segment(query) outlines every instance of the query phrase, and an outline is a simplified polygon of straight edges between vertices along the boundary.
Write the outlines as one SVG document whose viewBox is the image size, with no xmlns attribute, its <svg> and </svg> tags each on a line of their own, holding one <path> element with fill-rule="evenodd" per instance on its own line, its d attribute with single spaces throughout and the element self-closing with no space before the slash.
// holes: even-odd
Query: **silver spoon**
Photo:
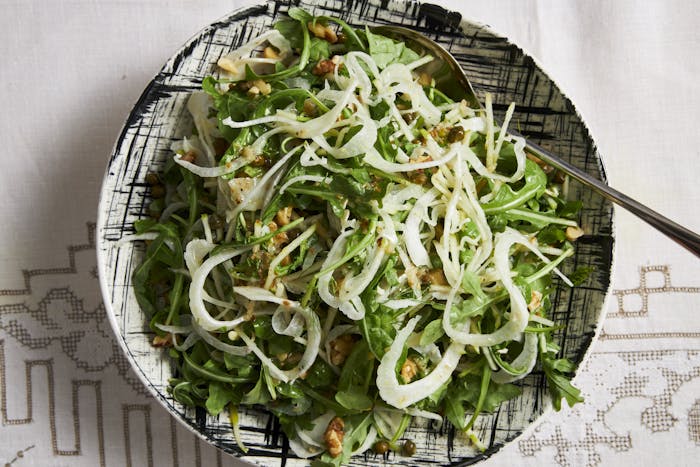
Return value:
<svg viewBox="0 0 700 467">
<path fill-rule="evenodd" d="M 546 163 L 592 189 L 604 197 L 631 212 L 700 258 L 700 235 L 695 233 L 618 191 L 534 143 L 527 141 L 526 151 Z M 451 54 L 436 42 L 413 30 L 397 26 L 378 26 L 371 29 L 375 32 L 405 42 L 407 46 L 421 55 L 432 55 L 435 59 L 420 68 L 435 80 L 437 88 L 453 99 L 464 99 L 473 108 L 483 108 L 462 68 Z M 508 129 L 509 134 L 520 136 L 516 131 Z"/>
</svg>

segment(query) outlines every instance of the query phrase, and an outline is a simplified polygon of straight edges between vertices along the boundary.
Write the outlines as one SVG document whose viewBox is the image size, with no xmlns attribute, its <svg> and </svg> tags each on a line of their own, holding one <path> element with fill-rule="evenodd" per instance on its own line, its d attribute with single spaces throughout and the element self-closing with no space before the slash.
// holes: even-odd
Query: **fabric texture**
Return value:
<svg viewBox="0 0 700 467">
<path fill-rule="evenodd" d="M 177 423 L 142 387 L 115 341 L 105 316 L 97 278 L 94 244 L 94 223 L 103 170 L 123 121 L 149 80 L 188 37 L 234 8 L 250 3 L 235 0 L 202 2 L 180 0 L 47 2 L 33 1 L 0 1 L 0 103 L 0 146 L 5 151 L 0 163 L 0 438 L 0 465 L 240 466 L 244 464 L 206 444 Z M 571 98 L 589 127 L 604 159 L 610 184 L 695 231 L 700 231 L 696 127 L 700 114 L 700 29 L 700 5 L 692 1 L 630 1 L 444 1 L 433 2 L 461 13 L 464 18 L 489 25 L 530 53 Z M 603 331 L 575 380 L 587 402 L 549 415 L 482 465 L 658 465 L 660 452 L 673 453 L 673 465 L 695 465 L 700 452 L 700 260 L 625 211 L 616 210 L 616 261 Z"/>
</svg>

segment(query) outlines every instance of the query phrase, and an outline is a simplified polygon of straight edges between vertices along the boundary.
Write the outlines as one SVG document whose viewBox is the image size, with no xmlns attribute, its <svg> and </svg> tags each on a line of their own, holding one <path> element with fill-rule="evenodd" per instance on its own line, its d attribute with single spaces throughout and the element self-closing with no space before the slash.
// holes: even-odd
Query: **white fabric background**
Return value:
<svg viewBox="0 0 700 467">
<path fill-rule="evenodd" d="M 47 421 L 44 408 L 36 408 L 32 421 L 21 425 L 5 422 L 19 417 L 27 404 L 24 383 L 9 379 L 15 374 L 24 378 L 25 359 L 61 358 L 52 347 L 32 348 L 13 334 L 8 316 L 21 321 L 16 305 L 40 303 L 39 285 L 22 293 L 26 285 L 22 271 L 66 267 L 66 246 L 86 243 L 86 224 L 95 220 L 99 189 L 106 161 L 125 118 L 140 93 L 170 55 L 197 30 L 247 2 L 232 0 L 205 1 L 77 1 L 1 0 L 0 13 L 0 289 L 17 292 L 0 296 L 0 342 L 5 341 L 5 382 L 7 386 L 0 429 L 0 461 L 18 465 L 98 465 L 89 433 L 75 455 L 56 455 L 46 430 L 37 428 Z M 434 0 L 469 19 L 489 25 L 533 55 L 575 103 L 603 154 L 610 184 L 694 230 L 700 232 L 699 135 L 700 107 L 700 1 L 546 1 L 496 0 L 484 1 Z M 488 461 L 488 465 L 552 464 L 557 465 L 657 465 L 660 451 L 674 452 L 674 465 L 693 465 L 700 454 L 700 337 L 700 317 L 700 261 L 629 214 L 616 210 L 617 249 L 613 286 L 619 293 L 610 298 L 605 332 L 614 335 L 666 332 L 667 337 L 602 340 L 579 380 L 591 404 L 554 416 Z M 645 424 L 644 412 L 665 393 L 651 383 L 669 380 L 663 365 L 684 376 L 669 397 L 670 427 Z M 121 439 L 106 452 L 106 465 L 170 465 L 154 446 L 153 459 L 136 447 L 125 461 Z M 80 292 L 97 306 L 99 295 L 81 274 L 55 272 L 52 287 L 60 285 Z M 612 401 L 611 391 L 628 376 L 647 381 L 639 394 L 632 392 Z M 180 449 L 180 464 L 189 465 L 216 458 L 213 450 L 202 444 L 200 453 L 188 458 L 190 449 Z M 653 353 L 645 365 L 629 363 L 630 354 L 674 348 L 681 353 Z M 72 426 L 61 406 L 71 404 L 70 395 L 56 402 L 59 428 Z M 134 399 L 153 406 L 153 420 L 168 420 L 156 403 L 135 394 Z M 124 400 L 103 400 L 104 404 L 128 404 L 130 394 L 118 393 Z M 647 311 L 624 319 L 625 312 L 642 307 Z M 105 423 L 122 423 L 120 411 L 111 421 L 105 409 Z M 105 371 L 103 385 L 121 375 Z M 65 381 L 84 378 L 78 367 Z M 38 400 L 45 388 L 37 385 L 31 397 Z M 87 270 L 94 266 L 91 249 L 86 256 Z M 588 423 L 599 438 L 584 431 Z"/>
</svg>

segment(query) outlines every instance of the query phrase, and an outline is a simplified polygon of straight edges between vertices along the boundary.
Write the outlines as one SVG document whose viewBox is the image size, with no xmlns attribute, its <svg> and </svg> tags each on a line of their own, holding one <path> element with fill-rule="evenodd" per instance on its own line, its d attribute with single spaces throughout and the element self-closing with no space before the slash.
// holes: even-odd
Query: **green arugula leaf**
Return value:
<svg viewBox="0 0 700 467">
<path fill-rule="evenodd" d="M 402 42 L 397 42 L 390 38 L 377 34 L 372 33 L 367 27 L 365 31 L 369 48 L 369 53 L 381 70 L 393 63 L 397 63 L 408 64 L 413 62 L 420 58 L 418 54 L 409 48 Z"/>
<path fill-rule="evenodd" d="M 361 388 L 354 387 L 347 390 L 336 392 L 335 398 L 338 403 L 349 410 L 358 411 L 366 411 L 372 409 L 373 401 L 366 395 L 366 390 L 362 390 Z"/>
<path fill-rule="evenodd" d="M 229 384 L 218 382 L 213 382 L 209 384 L 209 396 L 206 401 L 205 406 L 210 415 L 215 416 L 219 414 L 226 406 L 230 402 L 236 400 L 236 394 Z"/>
<path fill-rule="evenodd" d="M 576 367 L 573 363 L 566 359 L 556 359 L 552 357 L 550 353 L 540 354 L 540 359 L 545 374 L 555 410 L 561 410 L 561 400 L 565 398 L 569 406 L 572 407 L 576 404 L 584 401 L 579 389 L 573 386 L 568 375 L 574 371 Z"/>
<path fill-rule="evenodd" d="M 444 331 L 442 323 L 442 319 L 436 319 L 427 324 L 423 330 L 420 338 L 419 345 L 423 346 L 434 343 L 437 340 L 444 335 Z"/>
</svg>

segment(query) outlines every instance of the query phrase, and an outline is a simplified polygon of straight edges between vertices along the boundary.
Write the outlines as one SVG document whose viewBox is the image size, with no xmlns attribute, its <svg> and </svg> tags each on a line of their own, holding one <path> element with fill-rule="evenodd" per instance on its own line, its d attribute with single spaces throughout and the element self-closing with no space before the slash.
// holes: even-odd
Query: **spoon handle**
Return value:
<svg viewBox="0 0 700 467">
<path fill-rule="evenodd" d="M 555 168 L 562 171 L 581 183 L 590 187 L 604 197 L 631 212 L 700 258 L 700 235 L 695 233 L 609 186 L 605 183 L 591 176 L 585 172 L 554 155 L 538 145 L 528 141 L 525 150 Z"/>
</svg>

